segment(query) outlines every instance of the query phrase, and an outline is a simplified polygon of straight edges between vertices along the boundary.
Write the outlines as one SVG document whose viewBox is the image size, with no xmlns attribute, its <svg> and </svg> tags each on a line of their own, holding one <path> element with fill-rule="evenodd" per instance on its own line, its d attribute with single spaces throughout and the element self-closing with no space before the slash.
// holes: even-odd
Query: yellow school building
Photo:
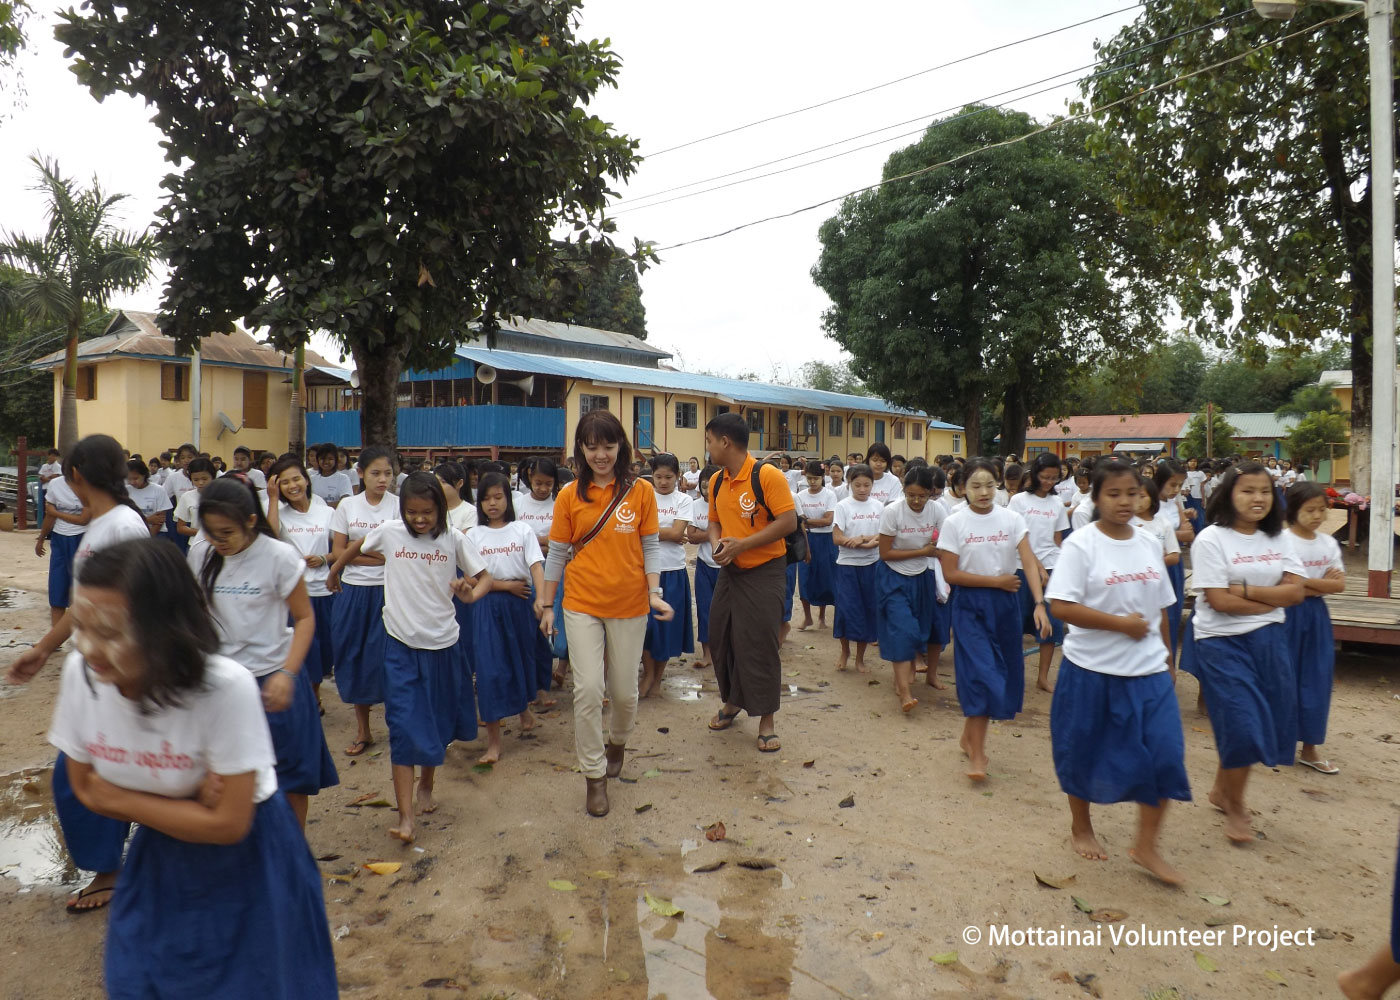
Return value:
<svg viewBox="0 0 1400 1000">
<path fill-rule="evenodd" d="M 531 454 L 568 454 L 580 415 L 594 409 L 608 409 L 620 418 L 636 450 L 644 455 L 664 452 L 704 461 L 703 427 L 714 415 L 741 412 L 751 428 L 750 451 L 760 455 L 781 451 L 797 458 L 845 457 L 880 441 L 904 457 L 967 454 L 963 428 L 874 398 L 678 371 L 666 366 L 669 353 L 621 333 L 547 321 L 516 319 L 504 324 L 491 348 L 480 342 L 459 347 L 453 365 L 432 372 L 406 371 L 399 386 L 398 434 L 400 451 L 436 458 L 481 456 L 515 458 Z M 353 450 L 361 446 L 357 381 L 349 369 L 308 365 L 307 442 L 329 442 Z"/>
</svg>

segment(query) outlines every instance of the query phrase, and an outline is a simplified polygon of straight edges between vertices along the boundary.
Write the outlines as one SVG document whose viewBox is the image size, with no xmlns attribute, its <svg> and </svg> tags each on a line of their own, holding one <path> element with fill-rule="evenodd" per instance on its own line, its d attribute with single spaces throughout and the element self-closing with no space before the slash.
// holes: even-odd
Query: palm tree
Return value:
<svg viewBox="0 0 1400 1000">
<path fill-rule="evenodd" d="M 123 194 L 105 195 L 95 177 L 90 188 L 81 188 L 60 173 L 57 163 L 30 157 L 40 174 L 40 182 L 34 189 L 48 194 L 48 228 L 42 239 L 0 231 L 0 263 L 8 272 L 3 284 L 5 302 L 0 306 L 22 318 L 31 327 L 55 326 L 66 330 L 63 386 L 57 446 L 65 455 L 78 439 L 76 412 L 77 345 L 86 320 L 93 314 L 105 310 L 112 293 L 137 290 L 149 277 L 159 249 L 155 238 L 147 233 L 132 233 L 118 229 L 113 223 L 114 207 L 128 196 Z"/>
</svg>

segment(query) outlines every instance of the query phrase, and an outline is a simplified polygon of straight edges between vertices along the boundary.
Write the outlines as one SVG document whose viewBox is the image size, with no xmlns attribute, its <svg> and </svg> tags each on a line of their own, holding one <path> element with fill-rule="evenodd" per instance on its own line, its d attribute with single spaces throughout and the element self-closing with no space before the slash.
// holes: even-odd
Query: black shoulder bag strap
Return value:
<svg viewBox="0 0 1400 1000">
<path fill-rule="evenodd" d="M 619 480 L 614 497 L 599 519 L 573 547 L 575 555 L 585 546 L 597 536 L 612 518 L 618 508 L 630 493 L 633 482 Z"/>
</svg>

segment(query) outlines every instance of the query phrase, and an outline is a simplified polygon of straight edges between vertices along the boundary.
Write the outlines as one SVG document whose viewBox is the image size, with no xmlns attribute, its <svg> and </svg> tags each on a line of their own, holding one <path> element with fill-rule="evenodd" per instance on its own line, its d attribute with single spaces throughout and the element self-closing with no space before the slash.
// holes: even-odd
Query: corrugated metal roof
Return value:
<svg viewBox="0 0 1400 1000">
<path fill-rule="evenodd" d="M 1086 415 L 1071 416 L 1051 423 L 1045 427 L 1030 429 L 1026 437 L 1030 441 L 1059 440 L 1098 441 L 1158 441 L 1182 438 L 1191 413 L 1177 413 Z"/>
<path fill-rule="evenodd" d="M 1234 436 L 1238 439 L 1272 439 L 1285 437 L 1297 425 L 1297 419 L 1293 417 L 1278 417 L 1274 413 L 1262 412 L 1227 412 L 1222 416 L 1239 432 Z"/>
<path fill-rule="evenodd" d="M 1326 370 L 1321 373 L 1317 384 L 1322 385 L 1330 383 L 1338 387 L 1349 388 L 1353 386 L 1353 374 L 1351 369 L 1345 370 Z"/>
<path fill-rule="evenodd" d="M 500 322 L 501 328 L 558 342 L 569 343 L 583 343 L 622 349 L 659 358 L 670 358 L 672 354 L 629 334 L 585 326 L 534 318 L 513 317 Z"/>
</svg>

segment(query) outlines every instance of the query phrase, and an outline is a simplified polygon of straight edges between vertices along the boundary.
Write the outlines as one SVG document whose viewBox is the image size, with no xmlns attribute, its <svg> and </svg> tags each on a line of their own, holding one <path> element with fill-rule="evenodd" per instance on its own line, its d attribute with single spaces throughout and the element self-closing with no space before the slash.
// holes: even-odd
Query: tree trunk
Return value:
<svg viewBox="0 0 1400 1000">
<path fill-rule="evenodd" d="M 965 402 L 964 429 L 964 444 L 967 457 L 975 457 L 980 453 L 981 431 L 981 413 L 982 393 L 978 391 Z"/>
<path fill-rule="evenodd" d="M 397 450 L 397 388 L 402 370 L 403 358 L 401 350 L 382 341 L 373 345 L 357 342 L 350 345 L 359 375 L 361 392 L 361 446 L 378 445 Z"/>
<path fill-rule="evenodd" d="M 297 345 L 294 357 L 290 411 L 288 452 L 301 458 L 305 456 L 305 425 L 306 393 L 304 373 L 305 363 L 305 343 Z"/>
<path fill-rule="evenodd" d="M 1003 397 L 1003 413 L 1001 427 L 1000 451 L 1003 456 L 1013 454 L 1025 459 L 1025 448 L 1028 426 L 1028 415 L 1024 401 L 1024 395 L 1018 384 L 1012 384 L 1006 391 Z"/>
<path fill-rule="evenodd" d="M 78 440 L 78 424 L 76 410 L 76 386 L 77 352 L 79 336 L 79 323 L 70 319 L 65 347 L 65 355 L 62 391 L 57 442 L 56 446 L 63 456 L 67 457 Z"/>
<path fill-rule="evenodd" d="M 1357 289 L 1353 311 L 1360 322 L 1353 322 L 1351 342 L 1351 365 L 1353 380 L 1349 474 L 1351 490 L 1362 495 L 1370 495 L 1370 455 L 1372 435 L 1372 411 L 1373 389 L 1372 355 L 1368 345 L 1373 318 L 1371 310 L 1370 273 L 1366 270 L 1364 295 Z M 1354 273 L 1366 268 L 1353 268 Z"/>
</svg>

